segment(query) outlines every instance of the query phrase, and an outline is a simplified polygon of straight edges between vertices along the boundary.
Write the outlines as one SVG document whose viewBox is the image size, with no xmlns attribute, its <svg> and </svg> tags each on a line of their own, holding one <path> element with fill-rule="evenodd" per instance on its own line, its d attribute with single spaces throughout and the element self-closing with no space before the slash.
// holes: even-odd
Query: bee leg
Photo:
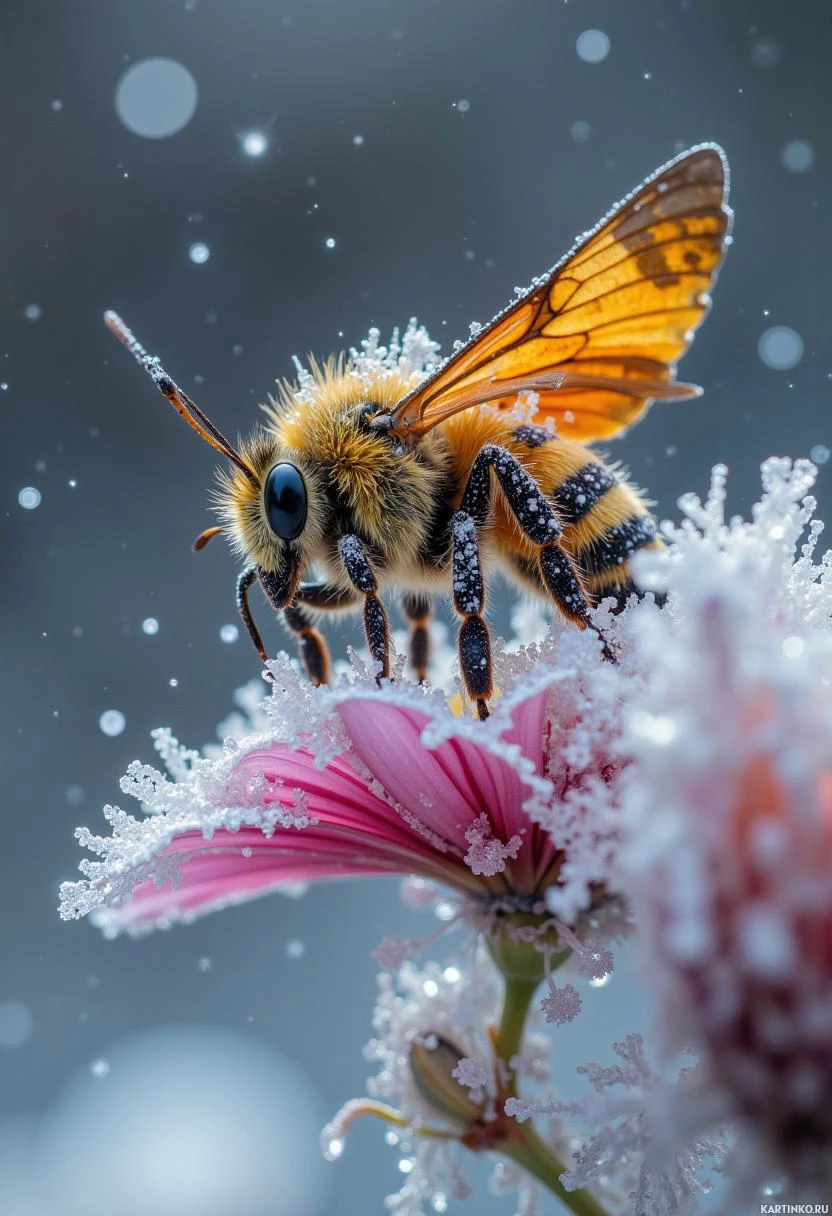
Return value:
<svg viewBox="0 0 832 1216">
<path fill-rule="evenodd" d="M 424 683 L 427 679 L 430 649 L 429 620 L 431 609 L 430 599 L 425 595 L 408 593 L 403 596 L 402 605 L 403 612 L 411 627 L 409 654 L 411 664 L 416 673 L 419 683 Z"/>
<path fill-rule="evenodd" d="M 486 519 L 489 501 L 489 471 L 493 469 L 506 501 L 518 525 L 527 538 L 539 546 L 538 566 L 541 579 L 560 612 L 580 629 L 591 625 L 590 600 L 579 572 L 571 556 L 560 543 L 562 529 L 555 510 L 537 483 L 514 456 L 504 448 L 489 444 L 479 452 L 473 464 L 461 506 L 462 510 L 468 509 L 478 521 Z M 605 641 L 604 646 L 605 658 L 615 660 Z"/>
<path fill-rule="evenodd" d="M 309 583 L 300 585 L 292 604 L 283 610 L 284 622 L 290 631 L 297 637 L 301 662 L 312 683 L 317 686 L 329 683 L 330 663 L 328 649 L 326 643 L 306 609 L 322 612 L 333 612 L 350 606 L 357 601 L 354 592 L 324 583 Z"/>
<path fill-rule="evenodd" d="M 462 619 L 458 640 L 458 650 L 461 672 L 468 696 L 475 703 L 480 720 L 485 720 L 489 713 L 487 702 L 493 693 L 490 634 L 482 616 L 485 596 L 476 532 L 476 522 L 474 516 L 463 508 L 452 515 L 452 592 L 454 609 Z"/>
<path fill-rule="evenodd" d="M 246 568 L 238 578 L 236 588 L 236 597 L 238 609 L 243 623 L 254 646 L 261 660 L 264 664 L 268 662 L 268 657 L 261 636 L 253 618 L 250 608 L 248 594 L 252 585 L 258 578 L 258 568 L 253 565 Z"/>
<path fill-rule="evenodd" d="M 377 680 L 390 677 L 390 634 L 388 618 L 383 605 L 377 594 L 377 581 L 361 541 L 352 533 L 340 538 L 338 544 L 341 557 L 348 577 L 356 590 L 364 595 L 364 627 L 367 644 L 373 661 L 381 665 Z"/>
<path fill-rule="evenodd" d="M 306 673 L 313 685 L 318 686 L 329 683 L 330 664 L 328 649 L 325 641 L 304 609 L 296 602 L 282 610 L 284 623 L 297 639 L 300 659 Z"/>
</svg>

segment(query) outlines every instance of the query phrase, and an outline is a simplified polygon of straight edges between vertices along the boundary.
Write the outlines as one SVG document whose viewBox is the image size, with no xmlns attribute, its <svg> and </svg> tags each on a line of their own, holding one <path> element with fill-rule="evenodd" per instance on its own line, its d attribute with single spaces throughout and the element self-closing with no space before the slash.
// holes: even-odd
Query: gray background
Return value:
<svg viewBox="0 0 832 1216">
<path fill-rule="evenodd" d="M 119 798 L 117 780 L 131 758 L 153 759 L 148 730 L 165 723 L 190 745 L 209 740 L 258 662 L 245 641 L 222 645 L 218 629 L 234 619 L 232 562 L 219 544 L 195 558 L 188 543 L 203 526 L 214 455 L 182 425 L 102 327 L 102 310 L 115 306 L 225 431 L 246 430 L 276 376 L 290 373 L 292 352 L 326 353 L 418 314 L 446 349 L 552 261 L 615 200 L 681 147 L 709 138 L 722 142 L 732 163 L 736 237 L 716 293 L 714 311 L 683 365 L 683 377 L 706 385 L 706 397 L 691 405 L 659 407 L 614 449 L 668 515 L 682 490 L 703 490 L 714 461 L 730 464 L 732 507 L 745 510 L 756 495 L 760 459 L 831 444 L 828 199 L 831 25 L 823 0 L 629 0 L 228 0 L 142 0 L 5 0 L 0 20 L 2 323 L 0 381 L 2 525 L 3 765 L 0 1002 L 24 1003 L 33 1020 L 26 1042 L 0 1050 L 0 1148 L 17 1163 L 16 1198 L 0 1200 L 3 1216 L 58 1216 L 25 1196 L 18 1150 L 70 1080 L 137 1030 L 186 1024 L 225 1026 L 278 1048 L 304 1069 L 325 1113 L 362 1090 L 375 969 L 369 952 L 384 933 L 421 934 L 427 927 L 399 905 L 395 883 L 320 886 L 298 902 L 274 897 L 141 942 L 107 943 L 86 924 L 60 925 L 55 912 L 57 884 L 77 867 L 76 823 L 102 827 L 101 804 Z M 194 121 L 168 140 L 139 139 L 118 121 L 113 91 L 131 61 L 165 54 L 188 66 L 200 88 Z M 397 1184 L 393 1157 L 375 1128 L 357 1128 L 342 1161 L 324 1171 L 332 1190 L 322 1208 L 336 1216 L 382 1211 L 382 1195 Z M 564 1065 L 608 1054 L 592 1041 L 598 1020 L 609 1019 L 600 1044 L 630 1025 L 610 1016 L 629 1004 L 628 986 L 617 976 L 564 1045 Z M 791 371 L 773 371 L 758 357 L 758 337 L 770 324 L 792 325 L 806 342 L 803 360 Z M 579 60 L 575 37 L 592 26 L 607 31 L 612 52 L 597 66 Z M 815 167 L 799 175 L 782 167 L 781 148 L 794 138 L 814 145 Z M 268 131 L 271 149 L 258 161 L 241 155 L 238 134 L 250 127 Z M 97 720 L 111 706 L 127 715 L 125 733 L 106 739 Z M 70 1194 L 68 1207 L 95 1216 L 133 1216 L 129 1204 L 100 1209 Z M 38 510 L 21 510 L 16 495 L 27 484 L 43 492 Z M 210 261 L 198 267 L 186 255 L 193 240 L 210 245 Z M 483 1200 L 477 1212 L 510 1212 L 510 1201 Z M 304 958 L 289 960 L 284 944 L 302 938 Z M 278 626 L 264 622 L 271 649 L 284 645 Z M 585 143 L 569 134 L 576 120 L 592 126 Z M 162 624 L 155 638 L 140 631 L 148 615 Z M 23 317 L 32 302 L 43 310 L 37 322 Z M 830 506 L 828 470 L 818 496 Z M 267 1216 L 265 1206 L 227 1216 Z"/>
</svg>

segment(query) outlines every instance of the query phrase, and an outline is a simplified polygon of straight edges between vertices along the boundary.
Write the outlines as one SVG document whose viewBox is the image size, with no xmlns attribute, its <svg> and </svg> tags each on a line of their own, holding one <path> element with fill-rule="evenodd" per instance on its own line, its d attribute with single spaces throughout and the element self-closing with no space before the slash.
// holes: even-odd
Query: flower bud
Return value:
<svg viewBox="0 0 832 1216">
<path fill-rule="evenodd" d="M 465 1055 L 451 1043 L 436 1033 L 429 1033 L 413 1042 L 409 1056 L 410 1071 L 420 1094 L 435 1112 L 462 1127 L 468 1128 L 483 1118 L 486 1101 L 477 1103 L 472 1100 L 467 1089 L 452 1075 Z"/>
</svg>

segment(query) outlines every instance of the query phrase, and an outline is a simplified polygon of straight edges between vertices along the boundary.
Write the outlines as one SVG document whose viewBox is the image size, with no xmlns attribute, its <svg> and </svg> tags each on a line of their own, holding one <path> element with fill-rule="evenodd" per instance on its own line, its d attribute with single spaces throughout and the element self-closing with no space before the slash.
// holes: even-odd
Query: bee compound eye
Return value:
<svg viewBox="0 0 832 1216">
<path fill-rule="evenodd" d="M 271 469 L 266 479 L 264 489 L 264 506 L 269 526 L 276 535 L 287 541 L 297 538 L 303 530 L 307 517 L 308 506 L 305 482 L 298 468 L 289 462 L 280 462 Z"/>
</svg>

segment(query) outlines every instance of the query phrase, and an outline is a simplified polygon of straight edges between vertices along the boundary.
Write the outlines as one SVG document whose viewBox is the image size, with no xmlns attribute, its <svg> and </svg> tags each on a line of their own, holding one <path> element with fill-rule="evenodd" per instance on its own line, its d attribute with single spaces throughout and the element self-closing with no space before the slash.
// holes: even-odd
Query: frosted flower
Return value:
<svg viewBox="0 0 832 1216">
<path fill-rule="evenodd" d="M 78 836 L 100 859 L 81 862 L 85 879 L 62 887 L 62 916 L 69 918 L 91 913 L 108 934 L 162 926 L 302 881 L 373 874 L 414 874 L 455 891 L 465 915 L 489 930 L 512 912 L 536 916 L 542 925 L 553 921 L 543 897 L 564 881 L 573 918 L 600 894 L 610 825 L 602 818 L 583 841 L 574 823 L 591 811 L 584 786 L 604 785 L 616 765 L 592 750 L 599 726 L 585 724 L 587 706 L 602 703 L 605 674 L 596 636 L 565 632 L 522 655 L 505 656 L 497 668 L 505 694 L 485 724 L 453 715 L 445 696 L 398 680 L 379 690 L 371 673 L 362 670 L 329 689 L 311 689 L 285 657 L 270 664 L 274 695 L 258 713 L 257 729 L 243 736 L 239 716 L 230 722 L 236 737 L 206 756 L 181 750 L 166 732 L 156 732 L 156 742 L 171 776 L 138 762 L 131 765 L 121 789 L 139 799 L 150 814 L 140 820 L 115 807 L 105 810 L 113 834 L 102 838 L 80 828 Z M 562 803 L 567 807 L 564 833 L 575 838 L 574 879 L 566 872 L 571 854 L 551 836 Z M 612 708 L 596 716 L 609 727 Z"/>
<path fill-rule="evenodd" d="M 593 1094 L 574 1104 L 555 1101 L 543 1103 L 513 1098 L 506 1103 L 506 1112 L 523 1122 L 534 1115 L 547 1114 L 581 1120 L 593 1129 L 589 1139 L 582 1144 L 573 1141 L 572 1164 L 560 1179 L 568 1191 L 604 1181 L 606 1211 L 639 1216 L 685 1216 L 696 1211 L 696 1199 L 708 1185 L 706 1174 L 721 1166 L 726 1149 L 723 1134 L 692 1136 L 681 1144 L 668 1142 L 665 1132 L 666 1112 L 669 1102 L 685 1103 L 689 1090 L 689 1073 L 684 1070 L 674 1084 L 667 1081 L 649 1066 L 640 1035 L 632 1034 L 612 1046 L 620 1062 L 610 1065 L 589 1064 L 578 1069 L 591 1082 Z"/>
<path fill-rule="evenodd" d="M 444 1209 L 449 1199 L 466 1197 L 470 1191 L 463 1172 L 462 1149 L 511 1154 L 522 1147 L 528 1129 L 522 1129 L 503 1110 L 509 1079 L 504 1062 L 498 1059 L 490 1027 L 499 1020 L 501 979 L 486 951 L 479 949 L 467 967 L 405 964 L 397 975 L 383 974 L 379 977 L 379 995 L 373 1021 L 375 1036 L 364 1051 L 367 1059 L 378 1067 L 367 1083 L 370 1099 L 348 1102 L 324 1130 L 322 1140 L 326 1156 L 340 1155 L 349 1126 L 358 1115 L 376 1115 L 390 1124 L 386 1139 L 400 1153 L 406 1179 L 400 1191 L 386 1199 L 387 1207 L 401 1216 L 421 1216 Z M 533 1030 L 526 1034 L 522 1052 L 509 1061 L 513 1076 L 538 1087 L 548 1081 L 550 1040 Z M 496 1166 L 491 1182 L 495 1192 L 517 1191 L 518 1211 L 532 1213 L 537 1186 L 527 1171 L 502 1160 Z M 560 1120 L 553 1120 L 545 1148 L 569 1156 L 569 1137 Z"/>
<path fill-rule="evenodd" d="M 635 647 L 651 676 L 628 707 L 628 747 L 635 759 L 624 799 L 631 833 L 628 885 L 640 931 L 646 978 L 654 990 L 667 1048 L 697 1047 L 703 1064 L 664 1122 L 686 1129 L 728 1118 L 738 1130 L 733 1177 L 750 1192 L 781 1172 L 797 1192 L 828 1198 L 832 1182 L 832 825 L 832 558 L 814 559 L 820 524 L 811 521 L 815 503 L 807 496 L 816 472 L 807 462 L 770 461 L 763 468 L 765 493 L 750 522 L 724 521 L 724 471 L 717 469 L 709 501 L 682 500 L 689 521 L 670 532 L 671 550 L 639 565 L 650 586 L 670 588 L 667 610 L 635 621 Z"/>
</svg>

